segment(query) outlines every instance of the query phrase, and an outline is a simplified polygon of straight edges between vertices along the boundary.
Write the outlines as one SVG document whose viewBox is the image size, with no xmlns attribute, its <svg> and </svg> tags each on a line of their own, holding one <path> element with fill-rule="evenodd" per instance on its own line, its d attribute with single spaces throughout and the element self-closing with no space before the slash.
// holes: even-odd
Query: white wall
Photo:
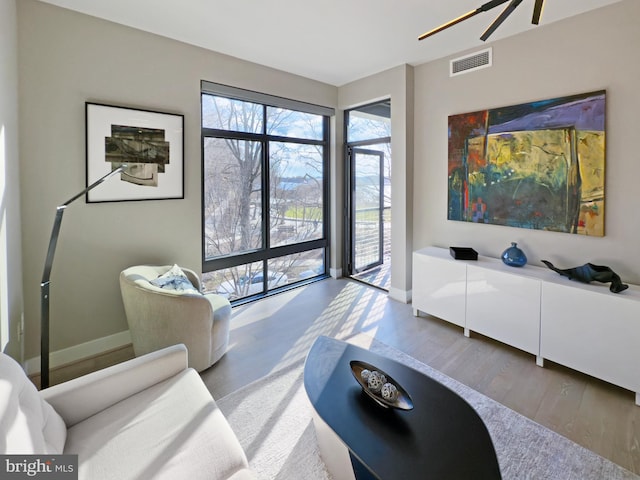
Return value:
<svg viewBox="0 0 640 480">
<path fill-rule="evenodd" d="M 117 334 L 127 329 L 117 276 L 127 266 L 145 263 L 164 264 L 177 263 L 201 272 L 201 189 L 200 80 L 206 80 L 331 107 L 337 106 L 337 88 L 126 27 L 32 0 L 20 0 L 18 4 L 20 141 L 22 178 L 23 233 L 26 337 L 26 357 L 39 355 L 39 283 L 56 206 L 85 188 L 85 101 L 185 114 L 185 200 L 175 200 L 89 204 L 80 199 L 70 206 L 65 214 L 53 268 L 51 290 L 51 350 L 55 351 Z"/>
<path fill-rule="evenodd" d="M 8 353 L 18 360 L 22 360 L 22 342 L 18 335 L 23 308 L 21 232 L 18 142 L 18 102 L 16 0 L 0 0 L 0 350 Z"/>
<path fill-rule="evenodd" d="M 526 33 L 493 43 L 493 67 L 449 79 L 447 58 L 419 66 L 415 70 L 415 170 L 414 245 L 416 249 L 429 245 L 448 247 L 452 245 L 473 247 L 481 254 L 496 257 L 515 240 L 524 251 L 532 264 L 541 265 L 540 259 L 548 259 L 563 269 L 588 262 L 609 265 L 628 282 L 640 284 L 640 256 L 637 249 L 640 236 L 640 219 L 637 194 L 640 176 L 640 155 L 638 149 L 638 114 L 640 110 L 640 64 L 638 60 L 640 4 L 637 0 L 628 0 L 566 20 L 540 27 Z M 499 226 L 447 221 L 447 119 L 449 115 L 592 91 L 602 89 L 607 91 L 605 237 L 593 237 Z"/>
</svg>

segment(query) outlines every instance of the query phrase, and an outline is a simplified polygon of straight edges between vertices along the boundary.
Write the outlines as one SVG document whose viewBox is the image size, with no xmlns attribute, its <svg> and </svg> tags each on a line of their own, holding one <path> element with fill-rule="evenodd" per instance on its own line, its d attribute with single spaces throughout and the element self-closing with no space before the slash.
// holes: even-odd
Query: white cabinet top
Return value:
<svg viewBox="0 0 640 480">
<path fill-rule="evenodd" d="M 507 265 L 500 259 L 478 255 L 478 260 L 457 260 L 452 257 L 448 248 L 430 246 L 415 251 L 415 253 L 463 263 L 469 266 L 476 266 L 514 275 L 523 276 L 542 281 L 570 287 L 581 288 L 596 293 L 614 296 L 634 301 L 640 302 L 640 286 L 631 284 L 630 285 L 622 279 L 623 282 L 628 284 L 629 288 L 620 293 L 614 293 L 609 290 L 610 284 L 597 282 L 585 283 L 569 279 L 545 267 L 532 265 L 527 264 L 521 267 L 512 267 Z M 569 268 L 571 267 L 555 265 L 559 268 Z"/>
</svg>

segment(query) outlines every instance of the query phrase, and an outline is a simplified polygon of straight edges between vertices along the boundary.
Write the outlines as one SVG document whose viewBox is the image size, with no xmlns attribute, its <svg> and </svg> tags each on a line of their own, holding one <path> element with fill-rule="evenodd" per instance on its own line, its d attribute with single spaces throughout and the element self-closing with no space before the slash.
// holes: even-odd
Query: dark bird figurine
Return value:
<svg viewBox="0 0 640 480">
<path fill-rule="evenodd" d="M 605 283 L 611 282 L 610 291 L 614 293 L 619 293 L 627 289 L 628 285 L 622 283 L 620 276 L 615 273 L 610 267 L 597 265 L 591 263 L 587 263 L 581 266 L 567 269 L 558 269 L 550 261 L 541 260 L 547 267 L 565 277 L 585 283 L 589 283 L 595 281 Z"/>
</svg>

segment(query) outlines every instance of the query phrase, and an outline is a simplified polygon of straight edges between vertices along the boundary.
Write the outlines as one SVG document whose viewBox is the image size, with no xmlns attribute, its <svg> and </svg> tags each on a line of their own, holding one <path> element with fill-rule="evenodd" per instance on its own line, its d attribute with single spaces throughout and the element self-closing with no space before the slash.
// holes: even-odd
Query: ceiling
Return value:
<svg viewBox="0 0 640 480">
<path fill-rule="evenodd" d="M 417 40 L 418 35 L 480 6 L 487 0 L 326 0 L 320 1 L 284 0 L 40 0 L 56 5 L 274 68 L 338 86 L 402 64 L 416 65 L 486 44 L 478 39 L 508 3 L 476 16 L 422 41 Z M 547 0 L 539 27 L 531 24 L 534 0 L 524 0 L 511 16 L 500 26 L 487 43 L 534 28 L 542 28 L 552 22 L 621 1 L 617 0 Z"/>
</svg>

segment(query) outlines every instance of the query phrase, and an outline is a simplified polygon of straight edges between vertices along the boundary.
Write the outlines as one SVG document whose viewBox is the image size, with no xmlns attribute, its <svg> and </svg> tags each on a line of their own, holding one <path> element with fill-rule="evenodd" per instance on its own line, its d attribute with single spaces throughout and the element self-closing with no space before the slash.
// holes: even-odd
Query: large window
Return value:
<svg viewBox="0 0 640 480">
<path fill-rule="evenodd" d="M 202 82 L 203 207 L 203 282 L 205 291 L 219 293 L 234 301 L 266 293 L 299 282 L 326 275 L 328 256 L 328 158 L 329 116 L 333 113 L 331 109 L 220 85 Z"/>
</svg>

